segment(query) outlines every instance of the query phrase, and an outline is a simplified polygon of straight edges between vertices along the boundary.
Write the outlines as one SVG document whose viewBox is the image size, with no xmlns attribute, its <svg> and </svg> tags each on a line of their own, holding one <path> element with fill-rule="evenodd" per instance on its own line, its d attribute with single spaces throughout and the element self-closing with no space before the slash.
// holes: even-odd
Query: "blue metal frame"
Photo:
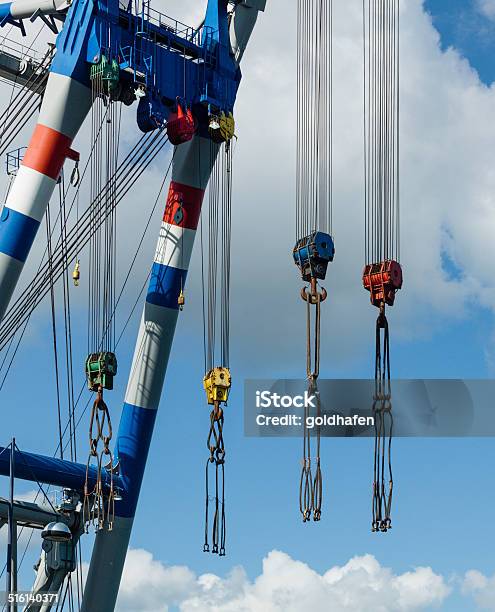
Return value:
<svg viewBox="0 0 495 612">
<path fill-rule="evenodd" d="M 16 450 L 14 454 L 15 472 L 15 478 L 72 489 L 83 493 L 86 476 L 86 465 L 52 457 Z M 10 463 L 10 447 L 0 447 L 0 475 L 9 477 Z M 95 486 L 97 479 L 97 469 L 90 466 L 88 472 L 88 486 L 91 490 Z M 105 491 L 109 490 L 111 476 L 106 470 L 102 470 L 102 483 Z M 120 491 L 124 490 L 123 480 L 117 475 L 113 475 L 113 486 Z"/>
<path fill-rule="evenodd" d="M 90 83 L 90 66 L 99 62 L 104 54 L 108 60 L 117 60 L 121 70 L 121 79 L 129 83 L 145 85 L 147 96 L 164 107 L 165 118 L 175 105 L 176 98 L 180 97 L 201 115 L 201 109 L 211 112 L 232 112 L 241 76 L 240 71 L 231 55 L 229 42 L 227 0 L 209 0 L 204 24 L 196 30 L 148 7 L 139 14 L 119 7 L 119 0 L 75 0 L 69 9 L 63 29 L 57 39 L 57 52 L 52 67 L 52 71 L 72 77 L 86 85 Z"/>
</svg>

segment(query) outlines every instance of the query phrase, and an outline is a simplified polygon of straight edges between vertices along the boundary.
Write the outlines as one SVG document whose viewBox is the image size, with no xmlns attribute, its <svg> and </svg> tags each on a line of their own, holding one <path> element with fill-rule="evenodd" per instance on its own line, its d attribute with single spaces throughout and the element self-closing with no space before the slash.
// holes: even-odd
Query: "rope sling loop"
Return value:
<svg viewBox="0 0 495 612">
<path fill-rule="evenodd" d="M 305 406 L 303 420 L 303 454 L 299 493 L 299 507 L 304 522 L 310 521 L 312 515 L 314 521 L 319 521 L 321 517 L 322 497 L 322 478 L 320 452 L 321 442 L 321 426 L 317 423 L 316 430 L 316 453 L 314 460 L 316 468 L 314 478 L 312 472 L 311 447 L 311 431 L 307 425 L 310 410 L 309 406 Z M 320 365 L 320 340 L 321 306 L 323 289 L 322 293 L 310 294 L 310 299 L 306 299 L 307 309 L 307 323 L 306 327 L 307 337 L 307 361 L 306 368 L 308 383 L 308 395 L 316 397 L 317 406 L 316 411 L 316 417 L 321 416 L 321 406 L 317 383 Z M 315 305 L 314 329 L 312 333 L 311 305 Z"/>
<path fill-rule="evenodd" d="M 115 495 L 113 484 L 113 469 L 108 470 L 110 479 L 109 491 L 107 495 L 105 510 L 105 500 L 103 488 L 102 475 L 103 460 L 108 459 L 107 465 L 113 466 L 113 456 L 110 448 L 113 432 L 110 414 L 107 406 L 103 399 L 103 387 L 100 386 L 92 406 L 89 429 L 89 441 L 90 453 L 88 458 L 84 488 L 83 519 L 87 534 L 90 523 L 96 530 L 103 529 L 106 520 L 109 532 L 113 528 Z M 90 466 L 95 465 L 97 472 L 97 480 L 95 486 L 90 490 L 88 483 Z M 101 452 L 99 449 L 100 441 L 102 445 Z M 96 425 L 96 435 L 94 430 Z"/>
<path fill-rule="evenodd" d="M 375 391 L 373 399 L 373 414 L 375 421 L 374 466 L 372 501 L 372 532 L 385 532 L 392 527 L 391 520 L 391 509 L 393 489 L 393 479 L 391 457 L 391 452 L 393 429 L 393 417 L 391 399 L 390 364 L 389 349 L 389 329 L 384 306 L 380 311 L 376 324 L 375 386 Z M 388 487 L 386 481 L 386 458 L 388 469 Z"/>
<path fill-rule="evenodd" d="M 213 409 L 210 414 L 210 428 L 207 440 L 207 446 L 210 453 L 206 463 L 206 492 L 207 497 L 206 502 L 205 525 L 205 540 L 203 548 L 203 552 L 210 552 L 208 540 L 209 484 L 209 468 L 210 464 L 214 464 L 215 468 L 215 481 L 214 514 L 212 530 L 212 545 L 211 552 L 223 556 L 225 555 L 225 502 L 224 479 L 225 448 L 223 440 L 223 431 L 224 417 L 223 410 L 220 405 L 220 402 L 216 401 Z"/>
</svg>

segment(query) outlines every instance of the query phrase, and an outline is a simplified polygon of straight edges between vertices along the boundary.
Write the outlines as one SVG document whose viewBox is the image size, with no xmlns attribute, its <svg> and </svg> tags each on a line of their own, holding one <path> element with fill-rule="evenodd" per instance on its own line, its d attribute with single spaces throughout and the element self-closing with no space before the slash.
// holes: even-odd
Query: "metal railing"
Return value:
<svg viewBox="0 0 495 612">
<path fill-rule="evenodd" d="M 27 147 L 21 147 L 6 153 L 6 172 L 8 176 L 15 176 L 20 166 L 24 156 Z"/>
<path fill-rule="evenodd" d="M 0 53 L 6 53 L 18 59 L 29 59 L 36 63 L 40 63 L 43 57 L 43 55 L 34 50 L 31 46 L 26 45 L 10 39 L 6 37 L 2 37 L 0 40 Z"/>
<path fill-rule="evenodd" d="M 155 9 L 150 6 L 149 0 L 131 0 L 131 2 L 120 0 L 119 5 L 120 9 L 127 12 L 132 8 L 132 14 L 141 20 L 142 34 L 148 33 L 150 24 L 154 26 L 167 31 L 176 36 L 182 38 L 199 46 L 201 41 L 201 33 L 202 27 L 195 28 L 169 16 Z"/>
</svg>

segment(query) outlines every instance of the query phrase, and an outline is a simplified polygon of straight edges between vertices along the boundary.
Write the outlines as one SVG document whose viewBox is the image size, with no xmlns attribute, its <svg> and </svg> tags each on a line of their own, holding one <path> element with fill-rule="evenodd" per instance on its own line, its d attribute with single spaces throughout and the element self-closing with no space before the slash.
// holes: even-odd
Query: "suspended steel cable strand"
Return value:
<svg viewBox="0 0 495 612">
<path fill-rule="evenodd" d="M 83 520 L 87 532 L 90 523 L 98 530 L 106 528 L 110 531 L 113 526 L 115 495 L 113 484 L 113 457 L 110 447 L 112 436 L 112 425 L 110 411 L 104 399 L 104 392 L 113 390 L 113 380 L 117 372 L 117 361 L 114 342 L 115 330 L 113 314 L 115 307 L 116 249 L 116 174 L 120 124 L 116 110 L 117 106 L 111 95 L 111 81 L 104 78 L 104 64 L 93 66 L 91 70 L 92 102 L 92 128 L 93 140 L 96 144 L 91 167 L 90 221 L 92 228 L 90 243 L 88 283 L 88 355 L 85 366 L 88 389 L 96 394 L 91 411 L 89 430 L 89 451 L 84 489 Z M 109 466 L 110 486 L 108 494 L 104 496 L 102 472 L 105 468 L 104 463 Z M 97 469 L 97 480 L 95 486 L 90 490 L 88 477 L 91 464 Z M 103 206 L 95 206 L 95 197 L 104 190 Z M 105 130 L 98 131 L 101 119 L 106 114 Z"/>
<path fill-rule="evenodd" d="M 139 177 L 153 161 L 167 143 L 167 138 L 163 133 L 159 132 L 150 137 L 146 134 L 119 165 L 115 175 L 115 180 L 117 185 L 115 199 L 113 207 L 118 205 L 134 185 Z M 0 328 L 0 350 L 2 350 L 47 292 L 48 274 L 49 266 L 46 262 L 40 269 L 33 280 L 20 295 L 2 321 Z M 94 231 L 93 224 L 91 220 L 91 205 L 80 218 L 78 223 L 67 233 L 66 257 L 59 244 L 53 251 L 53 260 L 51 264 L 54 280 L 57 281 L 78 252 L 88 243 Z M 104 208 L 106 187 L 101 191 L 97 196 L 95 202 L 98 211 Z M 109 211 L 101 214 L 101 219 L 105 218 Z"/>
<path fill-rule="evenodd" d="M 136 262 L 154 213 L 158 204 L 160 197 L 170 173 L 172 166 L 173 156 L 172 156 L 152 208 L 148 216 L 144 229 L 140 238 L 121 287 L 115 305 L 115 309 L 112 315 L 112 319 L 115 319 L 116 311 L 128 282 L 131 277 L 132 271 Z M 148 273 L 138 293 L 138 295 L 122 328 L 116 343 L 117 347 L 129 322 L 149 279 L 149 273 Z M 74 431 L 77 429 L 84 415 L 84 410 L 89 407 L 89 399 L 83 411 L 75 422 Z M 81 399 L 85 385 L 83 383 L 74 404 L 74 411 Z M 62 432 L 62 436 L 64 439 L 69 428 L 69 422 L 67 421 Z M 58 444 L 54 452 L 54 456 L 61 450 Z M 63 446 L 63 453 L 68 448 L 69 442 Z"/>
<path fill-rule="evenodd" d="M 38 270 L 35 278 L 19 297 L 2 322 L 13 320 L 14 315 L 19 316 L 20 305 L 23 301 L 23 308 L 25 308 L 28 300 L 36 301 L 37 297 L 36 291 L 44 284 L 46 272 L 48 264 L 44 264 Z M 122 186 L 122 197 L 127 193 L 126 187 L 132 186 L 132 180 L 137 177 L 131 173 L 128 177 L 126 172 L 132 172 L 136 165 L 142 158 L 146 149 L 147 139 L 143 138 L 129 154 L 119 168 L 118 178 L 125 176 L 125 182 Z M 80 220 L 76 227 L 72 229 L 68 236 L 71 242 L 70 246 L 71 250 L 74 246 L 84 246 L 88 239 L 88 228 L 90 235 L 91 231 L 89 220 L 90 216 L 90 207 Z M 57 246 L 54 252 L 58 258 L 56 264 L 52 263 L 52 268 L 56 269 L 66 261 L 61 254 L 60 242 Z M 101 207 L 105 191 L 104 190 L 97 196 L 97 204 Z M 155 149 L 151 148 L 149 153 L 158 153 Z M 81 234 L 81 227 L 84 224 L 85 233 Z M 151 159 L 145 159 L 145 163 L 153 160 Z M 21 310 L 22 316 L 25 310 Z M 133 169 L 131 162 L 135 165 Z M 134 157 L 133 161 L 130 157 Z"/>
<path fill-rule="evenodd" d="M 6 379 L 27 327 L 32 310 L 23 323 L 24 326 L 21 334 L 17 341 L 14 351 L 10 358 L 6 371 L 0 384 L 0 392 L 3 387 Z M 36 276 L 40 274 L 46 256 L 51 248 L 51 241 L 55 233 L 55 227 L 56 227 L 62 212 L 61 208 L 57 214 L 55 221 L 52 225 L 49 238 L 47 241 L 47 247 L 44 251 L 40 262 L 37 269 Z M 1 373 L 7 360 L 10 349 L 12 347 L 15 334 L 13 334 L 7 344 L 7 350 L 1 349 L 0 350 L 4 350 L 4 356 L 0 365 L 0 371 Z M 81 181 L 80 179 L 74 199 L 68 211 L 69 216 L 76 201 L 78 207 L 79 195 L 81 185 Z M 83 171 L 81 179 L 84 179 L 88 167 L 94 151 L 94 144 L 93 142 L 88 160 Z M 32 291 L 32 283 L 24 293 L 31 295 Z M 61 236 L 59 236 L 56 244 L 60 245 Z M 67 191 L 64 191 L 64 199 L 67 195 Z M 65 230 L 67 221 L 64 221 L 64 228 Z M 77 214 L 77 220 L 79 223 L 79 214 Z M 102 126 L 100 125 L 100 131 Z"/>
<path fill-rule="evenodd" d="M 209 455 L 206 461 L 205 472 L 205 527 L 203 551 L 225 556 L 226 538 L 225 491 L 225 458 L 226 454 L 223 434 L 224 420 L 223 406 L 227 404 L 231 384 L 230 361 L 230 276 L 232 188 L 232 149 L 230 140 L 220 146 L 212 141 L 210 155 L 212 159 L 216 159 L 209 182 L 207 244 L 203 240 L 204 215 L 202 219 L 202 244 L 203 328 L 205 363 L 206 372 L 203 381 L 208 403 L 212 406 L 207 444 Z M 210 491 L 210 471 L 214 473 L 214 495 Z M 211 550 L 209 540 L 209 523 L 211 506 L 213 514 L 211 529 Z M 204 261 L 207 255 L 207 273 L 204 274 Z"/>
<path fill-rule="evenodd" d="M 391 454 L 393 427 L 391 393 L 389 325 L 386 315 L 386 306 L 393 306 L 397 289 L 402 288 L 402 270 L 399 262 L 400 250 L 399 139 L 399 0 L 363 0 L 364 76 L 364 148 L 365 198 L 365 265 L 363 275 L 363 285 L 370 294 L 370 302 L 379 309 L 375 334 L 375 387 L 372 407 L 375 424 L 374 460 L 372 494 L 372 532 L 385 532 L 391 528 L 391 509 L 393 489 L 393 480 Z"/>
<path fill-rule="evenodd" d="M 60 458 L 64 459 L 63 450 L 63 442 L 60 393 L 60 382 L 59 365 L 58 352 L 57 329 L 55 303 L 55 294 L 52 271 L 50 269 L 50 290 L 51 312 L 52 332 L 54 355 L 54 366 L 55 382 L 57 406 L 58 426 L 60 454 Z M 51 236 L 51 215 L 50 206 L 48 203 L 46 215 L 46 228 L 47 238 L 48 258 L 51 262 L 52 251 Z"/>
<path fill-rule="evenodd" d="M 67 270 L 63 273 L 62 284 L 63 308 L 63 326 L 65 342 L 63 348 L 65 356 L 65 373 L 67 397 L 68 422 L 69 438 L 67 445 L 70 451 L 70 461 L 77 461 L 77 444 L 75 418 L 75 403 L 73 377 L 72 328 L 69 287 L 69 279 Z M 59 199 L 60 240 L 64 249 L 67 225 L 66 191 L 62 175 L 58 185 Z M 77 571 L 76 576 L 77 597 L 80 602 L 82 591 L 82 582 L 81 578 L 82 568 L 82 561 L 80 541 L 74 551 Z M 52 279 L 51 299 L 52 305 L 52 328 L 54 343 L 55 361 L 56 367 L 58 362 L 56 321 L 55 312 L 55 302 Z M 61 459 L 63 458 L 65 449 L 63 442 L 63 436 L 66 430 L 62 434 L 61 424 L 58 378 L 57 380 L 58 421 L 59 425 L 59 447 Z M 69 601 L 74 602 L 73 585 L 70 574 L 67 575 L 65 594 L 69 593 Z M 49 258 L 51 253 L 51 241 L 52 237 L 49 226 L 50 208 L 48 207 L 46 218 L 47 222 L 47 239 Z M 73 610 L 73 604 L 69 607 Z"/>
<path fill-rule="evenodd" d="M 136 261 L 139 249 L 143 243 L 145 235 L 150 223 L 153 212 L 156 208 L 159 198 L 169 174 L 172 164 L 171 160 L 160 188 L 159 193 L 155 201 L 151 212 L 148 218 L 142 235 L 138 243 L 137 249 L 131 262 L 117 300 L 114 308 L 116 308 L 125 288 L 133 267 Z M 78 599 L 80 599 L 80 585 L 82 584 L 81 575 L 81 571 L 78 571 L 77 590 Z M 61 216 L 60 221 L 63 227 L 67 228 L 67 220 Z M 72 593 L 73 586 L 71 582 L 69 594 L 75 602 L 75 597 Z M 78 424 L 79 424 L 84 413 L 79 418 L 77 422 L 74 426 L 74 433 Z M 134 305 L 124 327 L 125 328 L 134 309 L 136 304 Z M 80 399 L 82 393 L 79 393 L 79 396 L 74 405 L 74 410 Z M 80 549 L 79 551 L 77 562 L 80 570 Z M 110 324 L 115 318 L 115 310 L 112 314 Z M 67 423 L 63 433 L 64 436 L 70 423 Z M 60 185 L 60 192 L 63 193 L 63 187 Z M 124 330 L 123 329 L 118 339 L 121 337 Z M 51 238 L 52 234 L 49 231 L 48 234 Z M 60 446 L 60 443 L 55 452 L 55 454 Z M 22 559 L 24 559 L 26 548 L 25 550 Z M 139 293 L 140 295 L 142 292 L 142 288 Z M 64 447 L 64 450 L 67 446 L 67 443 Z"/>
<path fill-rule="evenodd" d="M 69 242 L 68 221 L 65 197 L 60 196 L 60 248 L 53 251 L 51 243 L 48 250 L 48 263 L 51 291 L 55 281 L 55 274 L 62 277 L 62 286 L 63 290 L 66 363 L 67 378 L 72 380 L 71 319 L 67 267 L 73 252 L 77 256 L 84 240 L 91 240 L 97 232 L 98 241 L 103 241 L 103 252 L 97 248 L 96 255 L 102 255 L 105 267 L 103 277 L 104 289 L 100 295 L 102 303 L 102 312 L 101 323 L 98 327 L 97 345 L 104 345 L 104 349 L 115 349 L 115 339 L 116 275 L 115 273 L 116 253 L 116 234 L 115 211 L 119 198 L 123 197 L 144 169 L 140 161 L 145 160 L 144 168 L 151 162 L 164 144 L 163 138 L 157 144 L 152 138 L 133 161 L 137 168 L 136 173 L 133 166 L 123 174 L 124 187 L 116 181 L 118 139 L 113 138 L 108 128 L 104 166 L 104 189 L 98 190 L 93 194 L 89 227 L 89 236 L 82 231 L 78 219 L 76 236 L 70 235 L 74 242 Z M 69 442 L 71 446 L 71 459 L 76 459 L 72 444 L 75 433 L 74 414 L 74 390 L 72 385 L 68 387 L 69 429 Z M 72 610 L 75 605 L 72 582 L 69 574 L 65 587 L 64 596 Z M 103 465 L 101 460 L 108 450 L 112 430 L 107 434 L 103 434 L 104 449 L 99 457 L 100 470 Z M 220 529 L 220 555 L 225 547 L 225 522 L 223 517 Z M 110 523 L 113 512 L 109 498 L 105 516 Z M 115 105 L 109 105 L 114 109 L 109 113 L 110 121 L 115 126 Z M 58 188 L 61 195 L 65 192 L 63 174 Z M 96 417 L 98 434 L 102 433 L 103 429 L 98 422 L 99 411 Z M 51 242 L 52 231 L 48 223 L 47 230 L 47 238 Z M 55 255 L 60 255 L 62 266 L 56 263 Z M 103 231 L 93 229 L 98 225 L 103 223 Z M 103 402 L 101 397 L 97 402 L 100 411 Z M 35 305 L 41 294 L 35 294 Z M 59 444 L 62 453 L 63 442 L 60 438 Z M 97 395 L 102 395 L 100 386 Z M 113 462 L 110 456 L 110 467 Z"/>
<path fill-rule="evenodd" d="M 318 397 L 317 414 L 321 411 L 317 386 L 320 364 L 320 334 L 321 304 L 327 297 L 326 289 L 318 287 L 318 281 L 325 280 L 328 264 L 333 261 L 335 250 L 332 234 L 332 42 L 333 12 L 332 0 L 298 0 L 297 11 L 297 147 L 296 170 L 296 242 L 293 252 L 294 260 L 308 286 L 302 289 L 301 296 L 306 302 L 306 374 L 308 381 L 308 392 Z M 311 458 L 311 431 L 307 426 L 308 409 L 305 409 L 303 428 L 303 453 L 299 492 L 299 507 L 304 523 L 312 518 L 317 522 L 321 517 L 322 491 L 322 477 L 320 461 L 320 427 L 316 426 L 316 457 Z"/>
<path fill-rule="evenodd" d="M 115 309 L 119 304 L 124 290 L 130 277 L 132 270 L 137 258 L 139 250 L 143 242 L 145 233 L 151 221 L 151 213 L 146 224 L 146 227 L 133 258 L 115 305 Z M 0 386 L 0 390 L 2 389 L 23 338 L 31 315 L 30 313 L 23 324 L 22 332 L 20 336 L 17 340 L 15 349 L 10 359 L 5 373 Z M 139 295 L 123 328 L 120 333 L 118 340 L 116 344 L 118 345 L 127 326 L 133 311 L 136 308 L 139 297 Z M 164 180 L 165 182 L 170 172 L 172 165 L 172 161 L 170 161 Z M 84 386 L 80 391 L 74 407 L 79 403 Z M 8 355 L 8 351 L 6 351 L 0 370 L 3 368 L 3 364 L 6 360 Z M 149 274 L 139 294 L 143 293 Z M 10 340 L 8 346 L 10 346 L 15 336 L 13 335 Z M 68 423 L 63 432 L 63 436 L 67 431 Z M 158 197 L 155 202 L 153 210 L 156 208 Z M 113 320 L 115 317 L 115 310 L 113 313 Z M 41 268 L 41 264 L 37 271 L 39 272 Z M 163 182 L 160 192 L 163 188 Z M 75 424 L 74 431 L 77 428 Z M 83 179 L 85 173 L 83 171 Z M 81 186 L 79 184 L 78 191 Z"/>
</svg>

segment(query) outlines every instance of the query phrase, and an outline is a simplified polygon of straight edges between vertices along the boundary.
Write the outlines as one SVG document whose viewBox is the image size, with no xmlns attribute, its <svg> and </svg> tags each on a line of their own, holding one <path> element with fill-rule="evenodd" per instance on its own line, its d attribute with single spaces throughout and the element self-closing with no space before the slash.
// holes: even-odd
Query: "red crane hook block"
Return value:
<svg viewBox="0 0 495 612">
<path fill-rule="evenodd" d="M 177 112 L 170 113 L 167 123 L 167 133 L 170 143 L 174 145 L 179 145 L 189 141 L 193 138 L 196 130 L 196 123 L 193 115 L 191 109 L 187 108 L 184 112 L 180 101 L 177 101 Z"/>
<path fill-rule="evenodd" d="M 391 307 L 394 303 L 396 291 L 402 287 L 403 280 L 402 269 L 399 263 L 393 260 L 386 260 L 379 263 L 367 264 L 364 269 L 363 274 L 363 287 L 370 292 L 370 301 L 375 306 L 380 307 L 383 302 Z"/>
</svg>

